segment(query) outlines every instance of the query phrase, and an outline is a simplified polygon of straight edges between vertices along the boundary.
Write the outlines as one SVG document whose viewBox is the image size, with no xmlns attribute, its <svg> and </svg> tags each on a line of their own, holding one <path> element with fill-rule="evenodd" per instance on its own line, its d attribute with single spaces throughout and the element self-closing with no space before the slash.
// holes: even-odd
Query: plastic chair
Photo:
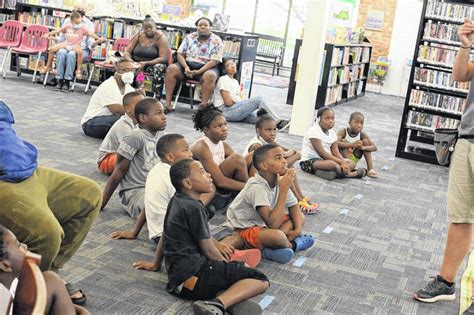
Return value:
<svg viewBox="0 0 474 315">
<path fill-rule="evenodd" d="M 5 65 L 7 58 L 11 51 L 11 47 L 18 47 L 21 42 L 23 27 L 21 23 L 17 21 L 13 20 L 8 20 L 4 22 L 0 28 L 0 48 L 6 50 L 2 63 L 1 70 L 2 68 L 2 75 L 5 79 L 6 74 L 5 73 Z"/>
<path fill-rule="evenodd" d="M 93 65 L 92 69 L 89 74 L 88 80 L 85 88 L 84 93 L 87 93 L 90 87 L 90 82 L 94 72 L 96 68 L 101 69 L 110 69 L 108 70 L 114 69 L 115 65 L 113 64 L 107 64 L 103 61 L 95 61 Z M 130 41 L 130 39 L 124 38 L 120 38 L 115 40 L 112 50 L 117 51 L 123 52 L 126 48 L 128 45 Z"/>
<path fill-rule="evenodd" d="M 170 47 L 169 49 L 167 59 L 167 64 L 170 65 L 173 63 L 173 55 L 174 53 L 172 49 Z M 143 72 L 143 75 L 148 78 L 149 77 L 151 77 L 151 74 L 147 72 Z M 153 92 L 153 96 L 155 99 L 156 95 L 155 92 Z M 161 95 L 158 96 L 161 98 Z"/>
<path fill-rule="evenodd" d="M 49 30 L 46 26 L 33 24 L 27 27 L 22 36 L 21 43 L 19 47 L 13 47 L 10 52 L 17 54 L 17 76 L 21 75 L 21 71 L 19 63 L 19 55 L 33 55 L 37 54 L 37 59 L 33 75 L 32 82 L 35 83 L 36 75 L 38 68 L 39 63 L 42 53 L 46 52 L 48 47 L 48 39 L 41 37 L 45 34 L 49 32 Z"/>
<path fill-rule="evenodd" d="M 25 259 L 19 279 L 18 285 L 13 304 L 13 314 L 44 314 L 46 310 L 47 297 L 46 284 L 42 273 L 38 265 L 41 259 L 40 255 L 29 253 Z"/>
</svg>

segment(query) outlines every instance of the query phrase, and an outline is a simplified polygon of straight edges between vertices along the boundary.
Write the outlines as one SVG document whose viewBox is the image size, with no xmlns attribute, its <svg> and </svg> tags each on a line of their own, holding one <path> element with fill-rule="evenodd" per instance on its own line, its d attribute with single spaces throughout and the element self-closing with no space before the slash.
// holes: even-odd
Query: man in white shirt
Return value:
<svg viewBox="0 0 474 315">
<path fill-rule="evenodd" d="M 106 135 L 112 126 L 125 112 L 122 103 L 124 95 L 135 90 L 131 85 L 134 79 L 134 66 L 132 62 L 125 60 L 119 60 L 116 64 L 116 71 L 114 75 L 102 83 L 95 91 L 91 98 L 85 113 L 81 121 L 82 128 L 85 134 L 92 137 L 103 139 Z"/>
</svg>

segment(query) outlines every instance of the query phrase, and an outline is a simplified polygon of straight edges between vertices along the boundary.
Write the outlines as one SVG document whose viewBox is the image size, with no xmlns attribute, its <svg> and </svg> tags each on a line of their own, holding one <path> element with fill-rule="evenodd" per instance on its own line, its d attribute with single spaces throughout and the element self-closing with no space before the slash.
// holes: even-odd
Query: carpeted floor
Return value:
<svg viewBox="0 0 474 315">
<path fill-rule="evenodd" d="M 379 150 L 375 155 L 375 163 L 380 175 L 379 179 L 325 181 L 297 171 L 304 191 L 320 204 L 320 213 L 307 218 L 304 231 L 317 237 L 315 247 L 299 253 L 287 266 L 265 261 L 258 267 L 271 278 L 271 286 L 266 294 L 275 298 L 264 311 L 269 314 L 277 313 L 352 314 L 356 313 L 399 314 L 457 314 L 460 301 L 433 305 L 416 303 L 411 297 L 412 292 L 425 284 L 428 277 L 435 274 L 441 262 L 446 234 L 446 193 L 448 174 L 447 168 L 394 158 L 394 153 L 404 99 L 368 94 L 364 98 L 335 107 L 338 128 L 345 126 L 350 112 L 358 110 L 366 114 L 366 130 L 376 142 Z M 94 314 L 127 314 L 190 313 L 190 303 L 171 296 L 165 291 L 166 273 L 137 271 L 131 265 L 135 259 L 152 259 L 154 248 L 145 230 L 134 241 L 115 241 L 107 236 L 112 230 L 132 227 L 133 222 L 120 207 L 118 197 L 115 193 L 108 206 L 100 215 L 79 251 L 60 273 L 68 280 L 77 282 L 88 295 L 87 307 Z M 57 92 L 30 83 L 31 76 L 17 77 L 10 71 L 6 80 L 0 82 L 0 98 L 10 106 L 15 115 L 17 133 L 38 146 L 40 164 L 79 174 L 93 179 L 103 185 L 107 178 L 97 172 L 95 163 L 96 151 L 101 141 L 84 136 L 79 124 L 90 97 L 78 90 L 84 87 L 78 84 L 75 93 L 69 94 Z M 182 103 L 174 114 L 169 115 L 168 132 L 182 133 L 192 142 L 200 135 L 192 129 L 190 118 L 193 111 Z M 261 95 L 285 117 L 289 117 L 291 107 L 283 104 L 286 97 L 286 90 L 254 85 L 252 95 Z M 239 153 L 254 133 L 254 126 L 231 123 L 228 141 Z M 283 133 L 278 135 L 278 141 L 287 147 L 300 149 L 302 138 Z M 294 261 L 301 256 L 308 258 L 301 267 L 293 266 Z M 347 215 L 339 214 L 342 208 L 350 209 Z M 322 233 L 329 226 L 333 228 L 332 233 Z M 259 301 L 265 296 L 258 296 L 254 301 Z"/>
</svg>

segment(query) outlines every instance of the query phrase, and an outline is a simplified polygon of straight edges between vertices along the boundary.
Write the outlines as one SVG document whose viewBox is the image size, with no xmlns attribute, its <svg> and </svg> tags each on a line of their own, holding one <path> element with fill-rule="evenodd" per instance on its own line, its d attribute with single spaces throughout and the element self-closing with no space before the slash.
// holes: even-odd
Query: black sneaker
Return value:
<svg viewBox="0 0 474 315">
<path fill-rule="evenodd" d="M 289 120 L 282 119 L 277 122 L 277 126 L 276 126 L 279 131 L 282 131 L 286 129 L 290 126 L 290 120 Z"/>
<path fill-rule="evenodd" d="M 428 283 L 426 287 L 415 292 L 413 298 L 419 301 L 427 303 L 431 303 L 439 301 L 450 301 L 455 300 L 455 286 L 454 282 L 451 286 L 442 281 L 442 277 L 438 275 L 439 276 L 433 277 L 432 281 Z"/>
<path fill-rule="evenodd" d="M 72 81 L 68 80 L 65 80 L 65 85 L 64 83 L 63 91 L 70 92 L 70 82 Z"/>
<path fill-rule="evenodd" d="M 51 81 L 46 83 L 47 86 L 51 86 L 53 87 L 57 86 L 58 82 L 58 80 L 54 77 L 55 78 L 51 79 Z"/>
<path fill-rule="evenodd" d="M 64 81 L 65 80 L 61 79 L 60 78 L 58 87 L 53 90 L 57 91 L 62 91 L 64 85 Z"/>
</svg>

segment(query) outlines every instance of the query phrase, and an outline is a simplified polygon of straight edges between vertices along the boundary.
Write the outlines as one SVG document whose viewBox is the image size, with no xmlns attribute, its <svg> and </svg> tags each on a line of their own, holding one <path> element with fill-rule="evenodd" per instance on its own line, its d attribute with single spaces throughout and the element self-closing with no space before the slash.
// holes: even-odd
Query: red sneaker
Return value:
<svg viewBox="0 0 474 315">
<path fill-rule="evenodd" d="M 258 249 L 248 249 L 246 250 L 235 250 L 232 256 L 231 255 L 230 261 L 241 261 L 247 264 L 250 268 L 254 268 L 260 263 L 261 259 L 261 251 Z"/>
</svg>

